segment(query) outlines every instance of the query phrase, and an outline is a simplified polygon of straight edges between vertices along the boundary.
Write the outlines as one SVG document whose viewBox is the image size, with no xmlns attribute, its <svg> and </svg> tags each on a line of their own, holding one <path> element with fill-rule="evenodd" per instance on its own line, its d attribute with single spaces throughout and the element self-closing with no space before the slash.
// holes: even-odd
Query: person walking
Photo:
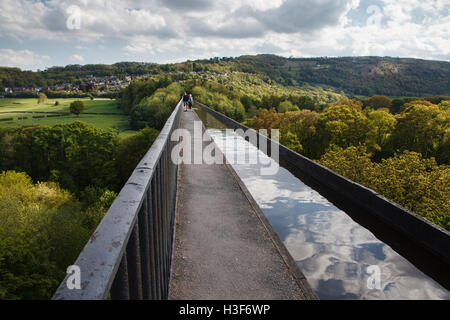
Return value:
<svg viewBox="0 0 450 320">
<path fill-rule="evenodd" d="M 188 104 L 189 108 L 189 110 L 192 110 L 193 102 L 193 98 L 192 94 L 189 94 Z"/>
<path fill-rule="evenodd" d="M 187 110 L 189 98 L 189 94 L 188 96 L 187 92 L 184 92 L 183 97 L 183 108 L 185 113 Z"/>
</svg>

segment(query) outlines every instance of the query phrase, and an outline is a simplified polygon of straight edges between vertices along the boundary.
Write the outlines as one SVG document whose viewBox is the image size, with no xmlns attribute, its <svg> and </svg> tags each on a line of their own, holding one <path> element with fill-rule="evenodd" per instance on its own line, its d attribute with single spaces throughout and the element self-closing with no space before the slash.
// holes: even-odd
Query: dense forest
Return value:
<svg viewBox="0 0 450 320">
<path fill-rule="evenodd" d="M 349 94 L 367 96 L 371 96 L 375 94 L 381 94 L 389 96 L 413 96 L 436 95 L 450 95 L 450 62 L 421 60 L 415 59 L 380 57 L 309 58 L 285 58 L 269 55 L 260 55 L 256 56 L 245 56 L 235 59 L 228 63 L 239 70 L 250 72 L 259 72 L 267 75 L 273 80 L 285 85 L 309 83 L 314 84 L 324 84 L 343 90 Z"/>
</svg>

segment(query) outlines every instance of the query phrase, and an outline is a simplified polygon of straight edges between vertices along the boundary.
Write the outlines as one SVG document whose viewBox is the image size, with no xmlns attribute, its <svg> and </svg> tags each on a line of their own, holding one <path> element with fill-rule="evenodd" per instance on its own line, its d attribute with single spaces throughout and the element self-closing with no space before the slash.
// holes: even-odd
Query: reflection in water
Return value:
<svg viewBox="0 0 450 320">
<path fill-rule="evenodd" d="M 232 166 L 243 181 L 294 258 L 320 299 L 450 299 L 450 292 L 423 273 L 387 245 L 379 240 L 369 231 L 352 220 L 347 214 L 336 207 L 318 193 L 303 183 L 284 168 L 280 168 L 278 174 L 271 176 L 260 176 L 260 165 L 249 165 L 241 164 Z M 210 134 L 227 158 L 236 157 L 238 153 L 249 152 L 259 153 L 259 157 L 268 157 L 240 137 L 225 139 L 224 130 L 211 130 Z M 367 272 L 367 268 L 372 265 L 379 266 L 381 273 L 381 289 L 369 289 L 366 282 L 370 276 Z M 202 113 L 202 119 L 206 120 Z"/>
</svg>

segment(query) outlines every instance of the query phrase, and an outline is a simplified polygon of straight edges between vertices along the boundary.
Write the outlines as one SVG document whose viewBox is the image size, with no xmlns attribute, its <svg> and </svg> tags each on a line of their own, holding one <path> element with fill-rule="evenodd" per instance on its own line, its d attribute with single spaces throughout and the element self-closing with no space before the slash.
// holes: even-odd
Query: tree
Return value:
<svg viewBox="0 0 450 320">
<path fill-rule="evenodd" d="M 38 104 L 45 103 L 47 100 L 47 96 L 43 93 L 38 93 Z"/>
<path fill-rule="evenodd" d="M 83 113 L 85 107 L 83 102 L 78 100 L 73 102 L 70 105 L 70 112 L 78 116 L 82 113 Z"/>
<path fill-rule="evenodd" d="M 374 96 L 364 100 L 363 102 L 365 107 L 370 107 L 374 109 L 385 108 L 391 108 L 392 104 L 391 100 L 385 96 L 383 95 L 376 95 Z"/>
<path fill-rule="evenodd" d="M 290 131 L 289 130 L 286 132 L 281 132 L 280 143 L 290 149 L 299 153 L 303 151 L 303 148 L 297 136 Z"/>
<path fill-rule="evenodd" d="M 392 103 L 391 112 L 395 114 L 398 113 L 402 110 L 403 106 L 405 103 L 404 99 L 398 98 L 394 99 L 393 98 Z"/>
<path fill-rule="evenodd" d="M 426 100 L 422 100 L 418 99 L 420 100 L 414 100 L 410 102 L 404 104 L 403 109 L 404 107 L 404 111 L 405 110 L 409 108 L 414 105 L 418 105 L 431 106 L 434 104 Z"/>
<path fill-rule="evenodd" d="M 288 100 L 287 100 L 280 103 L 278 108 L 278 112 L 283 113 L 285 113 L 289 111 L 294 111 L 294 105 Z M 298 108 L 297 109 L 298 111 Z"/>
<path fill-rule="evenodd" d="M 337 150 L 341 148 L 347 148 L 351 146 L 355 146 L 365 143 L 370 131 L 370 124 L 366 116 L 360 111 L 354 108 L 344 105 L 335 105 L 327 108 L 324 112 L 320 114 L 319 129 L 319 133 L 324 140 L 329 150 Z"/>
<path fill-rule="evenodd" d="M 261 101 L 261 106 L 267 109 L 275 108 L 277 109 L 283 98 L 277 95 L 263 95 Z"/>
<path fill-rule="evenodd" d="M 330 151 L 323 155 L 319 161 L 321 164 L 353 181 L 370 187 L 374 169 L 374 165 L 371 160 L 371 154 L 367 153 L 367 149 L 363 146 L 355 147 L 354 146 L 338 151 Z"/>
<path fill-rule="evenodd" d="M 402 154 L 396 155 L 394 157 L 382 160 L 382 162 L 376 165 L 376 174 L 372 180 L 372 188 L 379 193 L 418 214 L 450 231 L 450 204 L 448 200 L 450 196 L 450 167 L 444 165 L 438 166 L 434 158 L 425 159 L 420 154 L 415 152 L 406 151 Z"/>
<path fill-rule="evenodd" d="M 332 104 L 331 105 L 331 106 L 344 105 L 350 107 L 359 111 L 362 111 L 363 103 L 355 98 L 351 99 L 345 98 L 343 98 L 338 101 Z"/>
<path fill-rule="evenodd" d="M 74 261 L 94 230 L 85 228 L 83 224 L 84 217 L 80 209 L 78 201 L 69 193 L 54 183 L 43 183 L 33 184 L 30 177 L 24 173 L 19 173 L 12 171 L 0 172 L 0 299 L 49 299 L 65 276 L 66 267 Z"/>
<path fill-rule="evenodd" d="M 253 100 L 250 96 L 246 95 L 243 95 L 240 99 L 240 100 L 244 107 L 247 112 L 253 105 Z"/>
<path fill-rule="evenodd" d="M 240 122 L 242 122 L 245 118 L 246 113 L 243 104 L 238 100 L 233 100 L 232 102 L 234 109 L 234 113 L 232 114 L 232 118 L 237 121 Z"/>
<path fill-rule="evenodd" d="M 91 125 L 76 121 L 77 122 L 51 127 L 30 127 L 21 129 L 14 138 L 14 165 L 13 169 L 17 171 L 26 172 L 36 181 L 46 181 L 51 180 L 58 183 L 65 189 L 77 194 L 88 186 L 108 187 L 113 190 L 118 190 L 117 173 L 114 166 L 115 156 L 118 140 L 118 132 L 111 129 L 107 130 L 97 128 Z"/>
<path fill-rule="evenodd" d="M 391 114 L 383 109 L 379 109 L 381 110 L 377 110 L 371 111 L 368 115 L 368 119 L 371 126 L 372 130 L 371 134 L 376 145 L 376 149 L 382 149 L 386 144 L 388 139 L 394 130 L 397 123 L 395 116 Z"/>
<path fill-rule="evenodd" d="M 178 83 L 173 83 L 165 88 L 160 88 L 150 97 L 145 98 L 131 110 L 131 127 L 134 129 L 142 129 L 146 126 L 152 127 L 161 130 L 164 126 L 173 109 L 174 109 L 179 100 L 182 89 Z"/>
<path fill-rule="evenodd" d="M 319 151 L 321 148 L 319 147 L 322 143 L 318 134 L 317 133 L 317 126 L 320 116 L 317 112 L 308 110 L 303 110 L 295 112 L 289 112 L 284 114 L 280 122 L 280 131 L 282 134 L 287 130 L 293 133 L 298 139 L 302 147 L 301 151 L 305 156 L 316 159 L 320 156 Z"/>
<path fill-rule="evenodd" d="M 291 102 L 295 105 L 297 105 L 300 109 L 317 110 L 318 107 L 315 101 L 311 98 L 307 96 L 302 96 L 298 97 L 293 97 L 291 98 Z"/>
<path fill-rule="evenodd" d="M 429 106 L 418 104 L 411 106 L 397 116 L 397 125 L 392 137 L 394 150 L 404 151 L 405 150 L 414 151 L 420 153 L 426 157 L 435 157 L 437 151 L 444 143 L 446 139 L 446 132 L 448 133 L 450 125 L 450 110 L 442 110 L 437 106 L 433 105 Z"/>
<path fill-rule="evenodd" d="M 277 113 L 275 109 L 272 109 L 268 110 L 264 108 L 261 108 L 257 117 L 255 117 L 248 121 L 249 126 L 256 130 L 265 129 L 269 130 L 271 129 L 275 129 L 279 128 L 280 122 L 283 114 Z"/>
</svg>

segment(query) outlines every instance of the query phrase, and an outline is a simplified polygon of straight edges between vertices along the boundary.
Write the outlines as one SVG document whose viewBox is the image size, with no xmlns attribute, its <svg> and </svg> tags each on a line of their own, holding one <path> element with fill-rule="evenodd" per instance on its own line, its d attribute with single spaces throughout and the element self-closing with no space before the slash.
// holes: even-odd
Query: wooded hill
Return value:
<svg viewBox="0 0 450 320">
<path fill-rule="evenodd" d="M 205 60 L 189 61 L 183 63 L 160 65 L 148 63 L 126 62 L 117 63 L 113 65 L 71 65 L 64 67 L 54 67 L 40 72 L 22 71 L 17 68 L 0 68 L 0 89 L 6 87 L 20 87 L 43 86 L 66 82 L 72 82 L 82 79 L 88 75 L 99 76 L 121 76 L 128 75 L 161 74 L 171 72 L 194 72 L 201 73 L 209 71 L 223 74 L 235 71 L 263 75 L 268 83 L 275 82 L 282 85 L 295 86 L 309 84 L 330 86 L 349 95 L 371 96 L 377 94 L 381 94 L 389 96 L 419 96 L 442 95 L 450 96 L 450 62 L 402 58 L 379 57 L 305 58 L 286 58 L 273 55 L 258 55 L 254 56 L 243 56 L 236 58 L 213 58 Z"/>
<path fill-rule="evenodd" d="M 245 56 L 221 62 L 215 61 L 216 65 L 221 63 L 223 67 L 228 66 L 233 70 L 255 73 L 262 73 L 281 84 L 287 85 L 316 84 L 328 85 L 344 91 L 348 94 L 355 95 L 371 96 L 375 94 L 381 94 L 389 96 L 409 96 L 450 95 L 450 62 L 413 59 L 405 58 L 375 57 L 309 58 L 285 58 L 272 55 L 258 55 L 256 56 Z"/>
</svg>

